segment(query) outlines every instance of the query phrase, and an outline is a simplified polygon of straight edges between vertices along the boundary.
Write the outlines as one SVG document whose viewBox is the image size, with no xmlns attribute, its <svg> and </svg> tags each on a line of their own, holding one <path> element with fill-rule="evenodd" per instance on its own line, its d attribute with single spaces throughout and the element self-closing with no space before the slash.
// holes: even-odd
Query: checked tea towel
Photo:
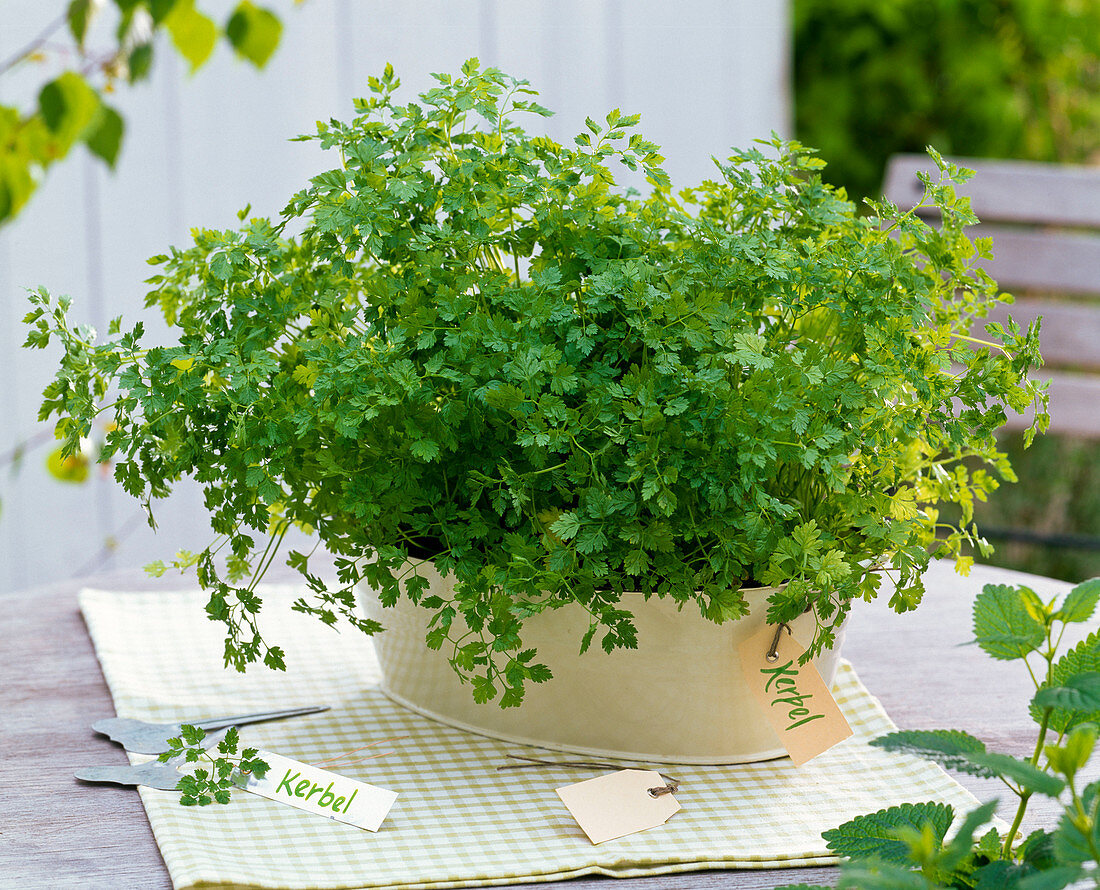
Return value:
<svg viewBox="0 0 1100 890">
<path fill-rule="evenodd" d="M 763 868 L 833 864 L 820 833 L 855 815 L 910 800 L 940 800 L 965 812 L 978 801 L 935 765 L 868 747 L 866 740 L 895 727 L 847 664 L 841 668 L 834 691 L 855 735 L 798 770 L 786 759 L 757 764 L 720 767 L 678 766 L 666 768 L 683 783 L 676 796 L 684 808 L 661 827 L 593 847 L 558 799 L 554 788 L 598 775 L 590 770 L 566 768 L 496 771 L 510 753 L 541 753 L 443 726 L 395 705 L 377 690 L 379 672 L 370 640 L 349 629 L 338 632 L 288 607 L 303 592 L 291 586 L 270 586 L 260 590 L 266 604 L 260 618 L 265 638 L 286 648 L 287 673 L 256 667 L 243 674 L 221 668 L 222 626 L 207 620 L 201 591 L 132 593 L 84 590 L 80 602 L 119 715 L 165 722 L 320 703 L 333 707 L 327 713 L 241 728 L 242 743 L 315 764 L 365 745 L 380 743 L 348 759 L 384 752 L 381 756 L 329 770 L 400 793 L 396 803 L 377 834 L 329 821 L 238 790 L 229 806 L 183 808 L 174 793 L 140 789 L 149 820 L 175 887 L 288 888 L 447 888 L 557 880 L 589 874 L 637 876 L 723 868 Z"/>
</svg>

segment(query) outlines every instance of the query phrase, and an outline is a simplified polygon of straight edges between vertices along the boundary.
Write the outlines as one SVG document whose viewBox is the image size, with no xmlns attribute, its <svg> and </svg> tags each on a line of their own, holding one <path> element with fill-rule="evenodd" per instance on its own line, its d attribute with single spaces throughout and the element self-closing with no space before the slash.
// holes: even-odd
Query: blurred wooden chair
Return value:
<svg viewBox="0 0 1100 890">
<path fill-rule="evenodd" d="M 1016 304 L 998 307 L 988 320 L 1002 322 L 1010 313 L 1022 326 L 1042 315 L 1041 348 L 1046 363 L 1037 376 L 1050 380 L 1050 432 L 1100 439 L 1100 168 L 1043 163 L 960 158 L 949 159 L 976 172 L 972 180 L 957 187 L 957 192 L 971 197 L 972 208 L 982 222 L 970 234 L 992 237 L 994 258 L 984 266 L 1000 287 L 1016 296 Z M 895 155 L 888 164 L 883 195 L 904 210 L 919 204 L 925 190 L 916 175 L 922 171 L 937 179 L 939 170 L 927 155 Z M 1027 418 L 1012 416 L 1007 429 L 1020 429 L 1027 425 Z"/>
</svg>

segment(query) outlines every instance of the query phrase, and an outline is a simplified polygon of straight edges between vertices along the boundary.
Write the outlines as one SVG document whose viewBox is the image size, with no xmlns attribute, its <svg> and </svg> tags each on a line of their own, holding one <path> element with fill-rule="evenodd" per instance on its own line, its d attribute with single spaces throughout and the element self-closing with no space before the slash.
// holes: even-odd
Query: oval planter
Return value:
<svg viewBox="0 0 1100 890">
<path fill-rule="evenodd" d="M 745 763 L 781 757 L 786 753 L 742 678 L 738 646 L 766 624 L 767 597 L 775 588 L 745 590 L 751 613 L 739 620 L 717 625 L 703 618 L 691 603 L 678 612 L 673 601 L 626 593 L 622 606 L 632 612 L 638 632 L 638 649 L 603 652 L 596 640 L 585 655 L 578 654 L 580 641 L 588 625 L 588 612 L 568 606 L 546 611 L 524 620 L 523 646 L 538 648 L 538 660 L 550 666 L 554 678 L 543 684 L 529 684 L 520 708 L 502 709 L 495 703 L 475 704 L 469 686 L 462 684 L 448 663 L 445 652 L 430 650 L 423 639 L 431 612 L 402 597 L 393 608 L 383 608 L 371 591 L 360 587 L 360 596 L 368 615 L 387 629 L 373 639 L 383 671 L 382 692 L 396 703 L 447 725 L 511 742 L 588 755 L 689 764 Z M 831 684 L 838 666 L 842 631 L 835 648 L 814 660 L 826 683 Z M 431 582 L 427 593 L 449 598 L 449 582 L 426 563 L 418 571 Z M 807 613 L 789 624 L 795 637 L 806 642 L 814 632 L 814 617 Z"/>
</svg>

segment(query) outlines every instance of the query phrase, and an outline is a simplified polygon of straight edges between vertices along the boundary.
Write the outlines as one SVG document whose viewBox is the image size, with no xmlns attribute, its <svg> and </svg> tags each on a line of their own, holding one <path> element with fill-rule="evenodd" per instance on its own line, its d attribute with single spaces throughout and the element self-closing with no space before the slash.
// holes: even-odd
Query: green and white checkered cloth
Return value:
<svg viewBox="0 0 1100 890">
<path fill-rule="evenodd" d="M 379 833 L 370 833 L 237 790 L 229 806 L 181 807 L 176 794 L 141 788 L 142 800 L 175 887 L 294 888 L 445 888 L 558 880 L 591 874 L 627 877 L 708 869 L 785 867 L 834 864 L 820 833 L 854 816 L 906 801 L 940 800 L 966 812 L 978 801 L 934 764 L 868 747 L 866 740 L 896 727 L 846 663 L 834 691 L 855 735 L 798 770 L 786 759 L 748 765 L 666 767 L 682 784 L 676 796 L 684 808 L 661 827 L 593 846 L 567 811 L 553 789 L 597 775 L 593 770 L 552 767 L 498 772 L 508 753 L 541 753 L 443 726 L 392 703 L 377 690 L 379 670 L 370 640 L 347 628 L 340 633 L 288 608 L 301 591 L 289 586 L 262 588 L 264 637 L 286 648 L 287 674 L 257 667 L 244 674 L 221 668 L 223 626 L 206 620 L 201 591 L 135 593 L 83 590 L 80 602 L 119 715 L 164 723 L 312 704 L 329 704 L 330 712 L 241 728 L 242 743 L 314 764 L 371 743 L 392 739 L 351 758 L 385 750 L 392 753 L 332 771 L 400 793 Z"/>
</svg>

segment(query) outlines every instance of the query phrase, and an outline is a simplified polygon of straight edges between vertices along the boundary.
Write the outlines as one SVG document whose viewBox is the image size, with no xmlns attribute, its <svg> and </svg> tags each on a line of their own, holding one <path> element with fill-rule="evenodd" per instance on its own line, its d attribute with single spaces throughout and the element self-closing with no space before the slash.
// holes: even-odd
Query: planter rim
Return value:
<svg viewBox="0 0 1100 890">
<path fill-rule="evenodd" d="M 766 585 L 744 586 L 736 588 L 737 591 L 748 593 L 757 594 L 765 592 L 778 591 L 785 589 L 786 583 L 778 585 Z M 660 595 L 654 591 L 647 594 L 641 591 L 622 591 L 621 596 L 644 597 L 655 598 L 677 602 L 672 597 Z M 409 558 L 404 563 L 414 567 L 426 565 L 434 572 L 438 573 L 433 559 L 424 558 Z M 369 587 L 366 583 L 360 580 L 359 584 Z M 444 578 L 450 577 L 450 573 L 440 576 Z M 699 595 L 699 591 L 694 591 L 695 595 Z M 681 605 L 686 604 L 686 600 Z"/>
</svg>

